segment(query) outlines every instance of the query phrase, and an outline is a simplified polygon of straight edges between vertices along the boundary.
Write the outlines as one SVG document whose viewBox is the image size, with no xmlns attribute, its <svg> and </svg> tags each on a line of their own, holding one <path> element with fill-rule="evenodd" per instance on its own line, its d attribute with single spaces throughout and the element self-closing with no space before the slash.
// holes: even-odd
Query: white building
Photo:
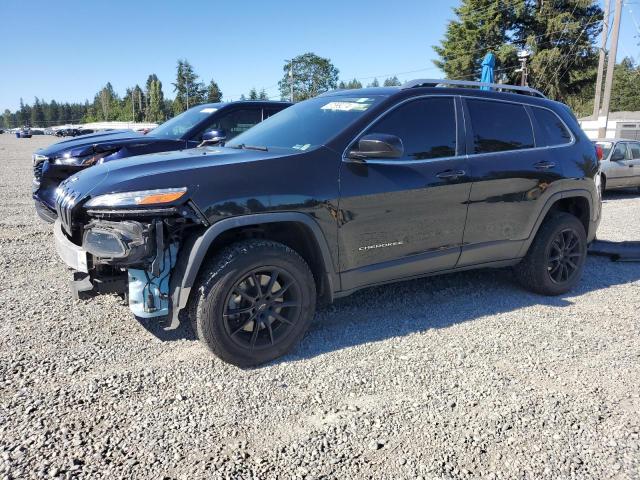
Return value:
<svg viewBox="0 0 640 480">
<path fill-rule="evenodd" d="M 605 138 L 622 138 L 640 140 L 640 112 L 633 112 L 623 111 L 621 112 L 613 112 L 609 114 L 608 122 Z M 598 134 L 599 129 L 605 127 L 606 119 L 604 116 L 600 116 L 596 121 L 591 117 L 586 117 L 579 120 L 581 126 L 583 130 L 590 139 L 596 139 L 602 136 Z"/>
</svg>

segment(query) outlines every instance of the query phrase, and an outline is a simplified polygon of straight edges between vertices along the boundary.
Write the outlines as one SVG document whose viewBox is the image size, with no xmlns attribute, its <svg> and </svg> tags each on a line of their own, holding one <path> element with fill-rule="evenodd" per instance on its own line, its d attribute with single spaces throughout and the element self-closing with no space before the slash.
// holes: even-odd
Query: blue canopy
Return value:
<svg viewBox="0 0 640 480">
<path fill-rule="evenodd" d="M 492 53 L 487 53 L 482 62 L 481 83 L 494 83 L 494 77 L 495 55 Z M 486 90 L 490 90 L 490 87 L 482 86 L 481 89 Z"/>
</svg>

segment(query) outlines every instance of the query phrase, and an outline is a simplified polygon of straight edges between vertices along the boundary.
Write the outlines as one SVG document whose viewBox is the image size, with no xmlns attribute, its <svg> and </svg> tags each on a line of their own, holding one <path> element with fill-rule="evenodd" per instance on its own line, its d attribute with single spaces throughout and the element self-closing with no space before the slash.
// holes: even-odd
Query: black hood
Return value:
<svg viewBox="0 0 640 480">
<path fill-rule="evenodd" d="M 116 130 L 84 135 L 61 141 L 42 149 L 38 150 L 36 153 L 52 159 L 60 157 L 69 152 L 70 156 L 80 156 L 96 152 L 117 150 L 125 145 L 136 144 L 146 144 L 153 143 L 159 140 L 153 137 L 146 136 L 141 133 L 128 130 Z"/>
<path fill-rule="evenodd" d="M 179 187 L 187 187 L 190 198 L 200 188 L 201 182 L 211 187 L 213 178 L 220 177 L 220 167 L 224 166 L 236 169 L 245 164 L 295 154 L 288 149 L 268 152 L 219 147 L 210 147 L 143 155 L 112 162 L 100 164 L 80 172 L 61 184 L 78 193 L 78 203 L 85 199 L 108 193 Z M 224 178 L 219 179 L 224 182 Z"/>
</svg>

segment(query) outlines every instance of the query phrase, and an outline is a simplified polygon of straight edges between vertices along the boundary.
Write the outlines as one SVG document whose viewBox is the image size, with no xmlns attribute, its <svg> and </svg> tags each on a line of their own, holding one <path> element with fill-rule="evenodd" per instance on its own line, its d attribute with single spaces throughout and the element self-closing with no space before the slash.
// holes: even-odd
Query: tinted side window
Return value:
<svg viewBox="0 0 640 480">
<path fill-rule="evenodd" d="M 534 138 L 530 120 L 525 108 L 521 105 L 503 102 L 466 99 L 471 119 L 474 148 L 475 154 L 532 148 L 534 145 Z"/>
<path fill-rule="evenodd" d="M 636 143 L 633 143 L 629 144 L 629 151 L 630 149 L 632 159 L 640 159 L 640 144 Z"/>
<path fill-rule="evenodd" d="M 219 118 L 211 125 L 206 130 L 223 130 L 226 136 L 227 141 L 250 128 L 258 123 L 262 120 L 262 113 L 261 108 L 257 108 L 253 109 L 246 109 L 233 111 Z"/>
<path fill-rule="evenodd" d="M 570 133 L 557 115 L 549 110 L 541 108 L 531 107 L 543 137 L 543 144 L 547 146 L 551 146 L 567 144 L 571 142 L 572 138 Z"/>
<path fill-rule="evenodd" d="M 456 125 L 454 99 L 447 97 L 414 100 L 398 107 L 385 116 L 368 130 L 366 134 L 379 133 L 395 135 L 402 140 L 404 148 L 403 160 L 419 160 L 455 156 L 456 152 Z"/>
<path fill-rule="evenodd" d="M 281 111 L 284 108 L 277 108 L 271 107 L 269 108 L 264 108 L 263 111 L 263 120 L 264 120 L 277 113 Z"/>
</svg>

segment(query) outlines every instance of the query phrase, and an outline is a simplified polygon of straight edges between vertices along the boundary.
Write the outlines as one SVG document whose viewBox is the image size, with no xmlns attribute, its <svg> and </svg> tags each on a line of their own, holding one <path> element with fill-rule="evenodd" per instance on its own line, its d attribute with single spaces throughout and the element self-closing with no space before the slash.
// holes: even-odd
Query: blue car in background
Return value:
<svg viewBox="0 0 640 480">
<path fill-rule="evenodd" d="M 96 164 L 144 154 L 187 149 L 205 145 L 213 145 L 229 140 L 270 116 L 288 107 L 291 103 L 276 101 L 237 101 L 239 102 L 205 104 L 194 107 L 167 121 L 146 134 L 129 130 L 116 130 L 84 135 L 59 142 L 35 152 L 32 157 L 34 175 L 32 189 L 36 210 L 41 219 L 52 224 L 57 217 L 55 210 L 55 190 L 62 181 L 80 171 Z"/>
</svg>

